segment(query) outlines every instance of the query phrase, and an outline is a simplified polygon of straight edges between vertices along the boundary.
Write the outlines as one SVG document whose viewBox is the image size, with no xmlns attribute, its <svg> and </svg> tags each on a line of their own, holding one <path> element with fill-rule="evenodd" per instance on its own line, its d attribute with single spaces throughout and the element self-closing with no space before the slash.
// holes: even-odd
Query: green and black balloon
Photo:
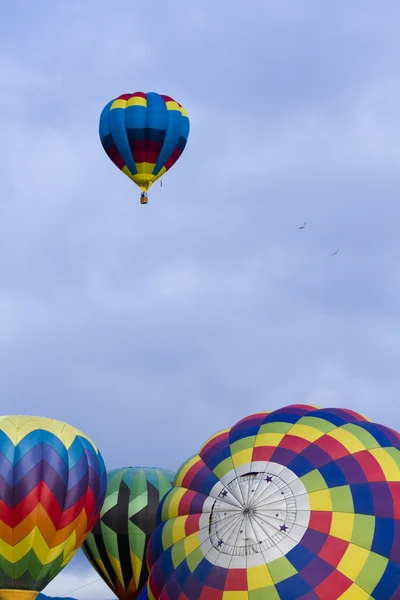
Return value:
<svg viewBox="0 0 400 600">
<path fill-rule="evenodd" d="M 83 545 L 84 553 L 94 568 L 120 600 L 135 600 L 146 585 L 148 577 L 148 571 L 146 561 L 146 550 L 149 539 L 156 525 L 156 515 L 159 504 L 164 495 L 171 489 L 175 474 L 167 470 L 151 467 L 127 467 L 107 472 L 107 487 L 106 496 L 99 520 Z"/>
</svg>

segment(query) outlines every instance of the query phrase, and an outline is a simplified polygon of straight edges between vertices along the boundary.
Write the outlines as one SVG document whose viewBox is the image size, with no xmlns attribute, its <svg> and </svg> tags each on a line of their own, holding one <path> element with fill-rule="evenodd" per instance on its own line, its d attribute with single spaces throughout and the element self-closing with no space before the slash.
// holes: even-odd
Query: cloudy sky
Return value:
<svg viewBox="0 0 400 600">
<path fill-rule="evenodd" d="M 298 402 L 329 406 L 347 406 L 385 424 L 400 428 L 398 405 L 400 342 L 400 112 L 398 0 L 331 1 L 311 0 L 254 0 L 250 3 L 203 0 L 196 2 L 73 0 L 16 0 L 3 6 L 0 27 L 0 376 L 3 413 L 39 414 L 68 421 L 88 434 L 100 447 L 108 468 L 150 464 L 175 470 L 210 435 L 252 412 Z M 98 118 L 104 105 L 119 94 L 138 90 L 163 92 L 183 103 L 191 118 L 191 132 L 185 153 L 151 196 L 148 207 L 139 205 L 139 191 L 107 158 L 98 139 Z M 98 578 L 80 556 L 45 590 L 50 594 L 72 593 L 76 598 L 105 600 L 113 596 L 103 584 L 86 585 Z"/>
</svg>

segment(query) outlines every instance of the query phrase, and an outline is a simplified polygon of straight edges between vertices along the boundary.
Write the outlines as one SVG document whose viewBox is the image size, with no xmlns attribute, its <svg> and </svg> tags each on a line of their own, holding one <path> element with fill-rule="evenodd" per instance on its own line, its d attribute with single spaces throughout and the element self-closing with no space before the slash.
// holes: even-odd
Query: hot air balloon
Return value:
<svg viewBox="0 0 400 600">
<path fill-rule="evenodd" d="M 99 520 L 84 544 L 83 550 L 92 565 L 120 600 L 135 600 L 142 591 L 141 599 L 146 598 L 146 587 L 148 572 L 145 555 L 149 538 L 156 525 L 156 515 L 159 504 L 165 493 L 171 489 L 175 474 L 167 470 L 150 467 L 128 467 L 120 469 L 112 470 L 107 473 L 108 478 L 106 497 Z"/>
<path fill-rule="evenodd" d="M 240 600 L 354 600 L 358 599 L 393 600 L 400 597 L 400 435 L 391 429 L 371 422 L 361 415 L 345 409 L 320 409 L 310 406 L 294 405 L 273 412 L 254 414 L 210 438 L 196 455 L 188 460 L 178 471 L 172 490 L 163 499 L 159 511 L 160 523 L 151 537 L 147 555 L 150 571 L 148 587 L 150 600 Z"/>
<path fill-rule="evenodd" d="M 82 543 L 98 518 L 104 498 L 106 486 L 106 472 L 102 457 L 94 444 L 82 432 L 68 424 L 53 419 L 25 416 L 1 416 L 0 424 L 0 600 L 34 600 L 38 594 L 70 560 Z"/>
<path fill-rule="evenodd" d="M 182 153 L 186 145 L 190 128 L 188 116 L 183 106 L 168 96 L 155 93 L 136 92 L 132 94 L 124 94 L 109 102 L 104 108 L 100 116 L 99 134 L 104 150 L 115 165 L 125 173 L 142 191 L 140 200 L 145 205 L 148 201 L 147 193 L 152 184 L 174 165 Z"/>
<path fill-rule="evenodd" d="M 147 585 L 146 585 L 140 593 L 138 597 L 137 596 L 137 600 L 149 600 Z"/>
</svg>

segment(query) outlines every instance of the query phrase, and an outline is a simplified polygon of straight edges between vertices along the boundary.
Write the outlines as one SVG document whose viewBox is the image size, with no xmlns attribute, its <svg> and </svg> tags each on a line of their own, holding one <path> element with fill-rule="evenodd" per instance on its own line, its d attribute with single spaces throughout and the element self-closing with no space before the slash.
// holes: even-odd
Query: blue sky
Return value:
<svg viewBox="0 0 400 600">
<path fill-rule="evenodd" d="M 395 0 L 385 2 L 337 0 L 333 3 L 256 0 L 249 4 L 204 0 L 198 3 L 165 2 L 41 1 L 16 0 L 4 7 L 0 24 L 0 133 L 0 376 L 4 413 L 40 414 L 65 420 L 85 431 L 99 445 L 108 467 L 151 464 L 175 470 L 211 434 L 250 413 L 296 402 L 353 408 L 380 422 L 398 428 L 400 252 L 399 221 L 400 158 L 399 5 Z M 98 119 L 103 106 L 118 94 L 140 90 L 164 93 L 176 98 L 189 111 L 192 127 L 186 151 L 144 208 L 138 201 L 138 190 L 107 158 L 98 139 Z M 47 589 L 48 594 L 66 594 L 97 579 L 80 556 Z M 94 583 L 73 594 L 81 600 L 112 598 L 108 588 Z M 306 220 L 306 231 L 297 229 Z"/>
</svg>

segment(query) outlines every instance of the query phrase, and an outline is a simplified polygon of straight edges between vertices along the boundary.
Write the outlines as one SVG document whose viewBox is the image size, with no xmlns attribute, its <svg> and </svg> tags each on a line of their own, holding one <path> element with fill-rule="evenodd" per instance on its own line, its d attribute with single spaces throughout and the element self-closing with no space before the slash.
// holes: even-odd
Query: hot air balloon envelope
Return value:
<svg viewBox="0 0 400 600">
<path fill-rule="evenodd" d="M 71 426 L 56 420 L 39 417 L 7 416 L 0 418 L 0 508 L 1 512 L 0 531 L 0 600 L 33 600 L 69 561 L 78 549 L 97 520 L 104 498 L 106 486 L 106 473 L 102 457 L 94 444 L 83 433 Z"/>
<path fill-rule="evenodd" d="M 117 596 L 124 600 L 135 600 L 147 582 L 148 572 L 145 555 L 150 536 L 156 525 L 156 515 L 160 501 L 171 488 L 175 474 L 170 471 L 149 467 L 128 467 L 109 471 L 107 475 L 108 480 L 106 497 L 99 520 L 84 544 L 83 549 L 87 557 L 96 570 Z M 144 591 L 140 598 L 146 598 L 146 591 Z"/>
<path fill-rule="evenodd" d="M 198 454 L 186 462 L 177 473 L 173 488 L 160 504 L 160 524 L 152 535 L 148 549 L 149 577 L 149 599 L 154 600 L 224 600 L 230 598 L 245 600 L 346 600 L 365 599 L 388 600 L 400 597 L 400 436 L 389 428 L 372 423 L 360 415 L 344 409 L 323 409 L 295 405 L 272 412 L 252 415 L 209 439 Z"/>
<path fill-rule="evenodd" d="M 136 92 L 132 94 L 124 94 L 109 102 L 103 110 L 100 118 L 99 133 L 104 150 L 115 165 L 133 181 L 142 191 L 141 201 L 146 204 L 147 192 L 152 184 L 174 165 L 182 153 L 186 145 L 190 130 L 189 119 L 185 110 L 180 104 L 168 96 L 151 93 Z"/>
</svg>

